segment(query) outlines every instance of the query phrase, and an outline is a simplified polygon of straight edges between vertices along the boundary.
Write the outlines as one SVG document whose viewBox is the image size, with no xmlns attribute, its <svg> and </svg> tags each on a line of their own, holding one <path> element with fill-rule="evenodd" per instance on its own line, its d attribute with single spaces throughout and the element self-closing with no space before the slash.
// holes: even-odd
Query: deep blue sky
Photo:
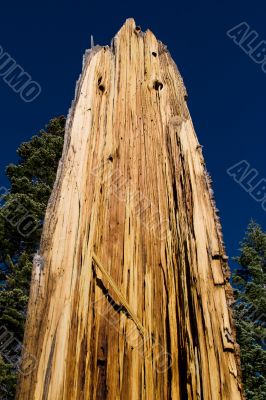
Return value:
<svg viewBox="0 0 266 400">
<path fill-rule="evenodd" d="M 66 114 L 74 94 L 75 83 L 81 70 L 82 55 L 90 43 L 90 35 L 93 34 L 96 44 L 108 44 L 126 18 L 133 17 L 143 30 L 150 28 L 168 47 L 183 76 L 189 95 L 189 106 L 199 139 L 204 146 L 204 153 L 208 169 L 213 177 L 216 202 L 221 214 L 224 236 L 229 256 L 237 254 L 238 245 L 252 216 L 266 229 L 265 212 L 244 190 L 227 175 L 226 169 L 244 158 L 258 170 L 262 178 L 266 178 L 265 155 L 265 137 L 266 117 L 265 108 L 266 86 L 266 73 L 226 36 L 226 31 L 244 20 L 257 32 L 262 40 L 266 40 L 266 30 L 265 19 L 266 1 L 245 2 L 241 1 L 163 1 L 157 4 L 153 1 L 113 1 L 104 2 L 48 0 L 43 2 L 25 1 L 4 2 L 1 6 L 0 44 L 42 87 L 42 93 L 34 103 L 25 103 L 0 79 L 1 119 L 0 185 L 6 185 L 5 166 L 16 159 L 15 151 L 19 144 L 38 132 L 53 116 Z"/>
</svg>

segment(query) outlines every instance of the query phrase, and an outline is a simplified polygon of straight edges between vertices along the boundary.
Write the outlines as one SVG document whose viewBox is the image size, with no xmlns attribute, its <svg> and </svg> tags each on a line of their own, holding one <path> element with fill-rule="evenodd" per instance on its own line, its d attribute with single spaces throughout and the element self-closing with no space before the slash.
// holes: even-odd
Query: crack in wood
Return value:
<svg viewBox="0 0 266 400">
<path fill-rule="evenodd" d="M 145 330 L 139 319 L 129 304 L 125 297 L 122 293 L 113 279 L 94 252 L 92 255 L 92 259 L 100 270 L 110 285 L 114 292 L 117 296 L 121 304 L 124 308 L 127 311 L 128 315 L 136 325 L 142 337 L 144 337 L 145 331 Z"/>
</svg>

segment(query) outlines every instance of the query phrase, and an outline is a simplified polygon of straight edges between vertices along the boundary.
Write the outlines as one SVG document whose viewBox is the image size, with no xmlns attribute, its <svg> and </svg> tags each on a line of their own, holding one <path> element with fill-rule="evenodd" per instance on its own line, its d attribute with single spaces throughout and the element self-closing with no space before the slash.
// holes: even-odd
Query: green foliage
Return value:
<svg viewBox="0 0 266 400">
<path fill-rule="evenodd" d="M 10 400 L 14 399 L 14 395 L 16 386 L 16 382 L 17 380 L 16 375 L 13 370 L 12 365 L 8 364 L 2 359 L 1 354 L 0 357 L 0 395 L 1 400 Z"/>
<path fill-rule="evenodd" d="M 242 368 L 244 389 L 248 400 L 266 400 L 266 234 L 259 225 L 252 221 L 249 225 L 246 235 L 240 247 L 240 256 L 235 259 L 240 266 L 233 275 L 233 281 L 235 288 L 236 304 L 235 302 L 234 310 L 238 341 L 241 349 L 241 362 Z"/>
<path fill-rule="evenodd" d="M 18 164 L 12 164 L 7 167 L 6 172 L 10 182 L 10 190 L 2 195 L 2 204 L 0 210 L 0 321 L 0 327 L 5 327 L 9 332 L 13 333 L 15 338 L 22 342 L 29 293 L 33 254 L 38 250 L 44 216 L 47 205 L 55 179 L 58 163 L 62 153 L 65 123 L 65 118 L 62 116 L 51 120 L 47 126 L 29 141 L 21 144 L 17 151 L 19 158 Z M 5 358 L 0 356 L 0 387 L 1 393 L 0 398 L 14 399 L 17 376 L 16 369 Z"/>
</svg>

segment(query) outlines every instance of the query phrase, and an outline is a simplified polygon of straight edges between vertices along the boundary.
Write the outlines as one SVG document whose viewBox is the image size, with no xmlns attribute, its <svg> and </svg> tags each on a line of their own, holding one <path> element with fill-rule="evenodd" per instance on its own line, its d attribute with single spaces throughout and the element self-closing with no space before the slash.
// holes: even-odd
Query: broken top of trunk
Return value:
<svg viewBox="0 0 266 400">
<path fill-rule="evenodd" d="M 130 18 L 115 37 L 110 48 L 97 46 L 86 52 L 82 74 L 77 87 L 75 99 L 68 118 L 64 150 L 52 196 L 47 210 L 41 245 L 40 255 L 44 261 L 44 268 L 34 266 L 25 338 L 24 366 L 30 353 L 35 359 L 34 368 L 21 378 L 17 396 L 19 400 L 142 399 L 241 399 L 237 350 L 229 303 L 233 296 L 228 280 L 229 273 L 222 240 L 220 227 L 200 146 L 194 131 L 186 102 L 186 91 L 181 77 L 166 47 L 149 31 L 143 33 Z"/>
</svg>

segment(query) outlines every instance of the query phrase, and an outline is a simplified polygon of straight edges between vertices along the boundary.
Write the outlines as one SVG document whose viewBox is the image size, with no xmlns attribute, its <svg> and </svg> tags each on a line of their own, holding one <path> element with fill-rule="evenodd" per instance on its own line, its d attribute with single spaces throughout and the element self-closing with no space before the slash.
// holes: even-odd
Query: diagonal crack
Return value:
<svg viewBox="0 0 266 400">
<path fill-rule="evenodd" d="M 104 289 L 104 294 L 110 298 L 112 302 L 112 306 L 116 309 L 119 308 L 119 310 L 124 311 L 129 318 L 135 323 L 141 335 L 144 337 L 145 330 L 139 319 L 130 306 L 125 297 L 116 284 L 111 276 L 104 267 L 103 265 L 95 254 L 94 252 L 92 255 L 92 259 L 96 267 L 98 267 L 112 288 L 119 300 L 122 306 L 123 306 L 123 309 L 112 299 L 112 296 L 110 295 L 108 290 L 104 285 L 101 279 L 98 276 L 97 278 L 101 283 L 101 287 L 105 288 Z M 97 271 L 95 271 L 96 273 L 96 277 L 97 275 Z"/>
</svg>

